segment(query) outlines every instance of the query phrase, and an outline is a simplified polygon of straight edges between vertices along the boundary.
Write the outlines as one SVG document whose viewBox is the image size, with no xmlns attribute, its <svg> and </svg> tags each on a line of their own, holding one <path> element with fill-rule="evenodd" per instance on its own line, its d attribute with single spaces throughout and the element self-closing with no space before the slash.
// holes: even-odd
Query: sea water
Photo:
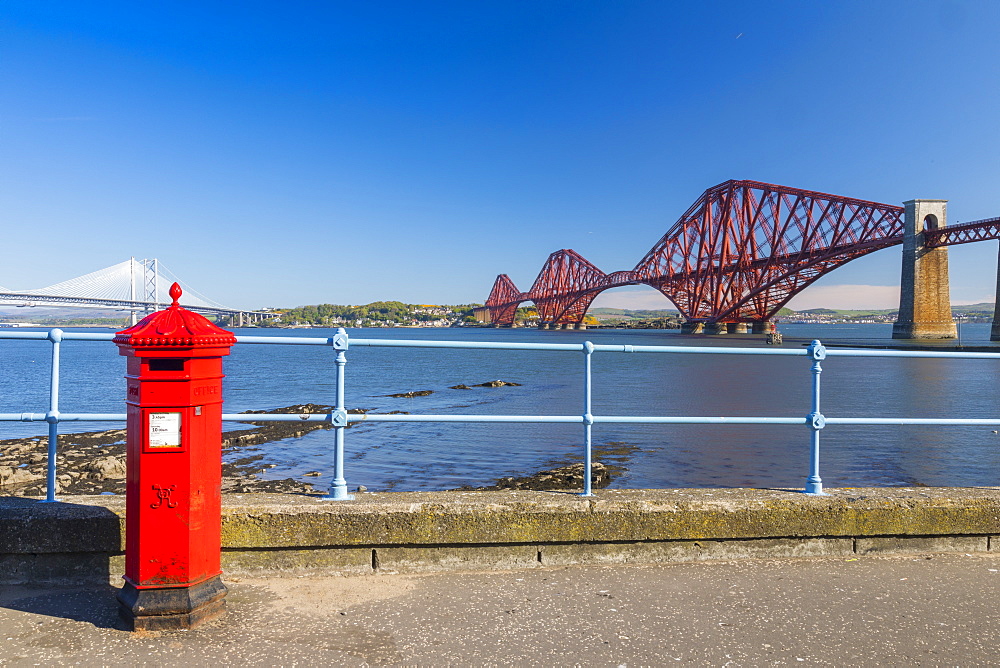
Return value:
<svg viewBox="0 0 1000 668">
<path fill-rule="evenodd" d="M 376 412 L 580 415 L 583 411 L 583 354 L 559 352 L 354 347 L 348 351 L 346 406 Z M 432 490 L 493 484 L 499 477 L 529 474 L 582 459 L 583 430 L 581 425 L 361 423 L 346 430 L 346 477 L 351 488 L 363 484 L 370 490 Z M 810 412 L 811 360 L 804 357 L 594 353 L 593 415 L 801 417 Z M 708 487 L 801 487 L 809 470 L 809 429 L 799 425 L 597 425 L 593 425 L 594 459 L 620 469 L 612 488 Z M 991 427 L 830 425 L 822 431 L 822 476 L 826 487 L 898 485 L 991 486 L 1000 484 L 1000 438 Z M 834 358 L 823 361 L 822 413 L 842 417 L 1000 417 L 1000 360 Z M 309 403 L 335 403 L 335 351 L 327 347 L 240 345 L 225 359 L 225 413 Z M 546 342 L 593 342 L 597 344 L 767 347 L 759 336 L 685 336 L 670 330 L 541 331 L 529 329 L 349 329 L 355 338 Z M 124 413 L 124 361 L 112 343 L 67 341 L 62 346 L 60 411 Z M 0 413 L 47 411 L 50 344 L 44 341 L 0 340 Z M 259 454 L 267 478 L 297 477 L 325 488 L 332 474 L 333 431 L 319 429 L 301 437 L 263 444 L 233 455 Z M 782 326 L 786 347 L 802 347 L 815 337 L 832 344 L 882 344 L 890 342 L 891 325 L 787 325 Z M 335 329 L 245 329 L 237 335 L 331 337 Z M 0 422 L 0 438 L 45 434 L 44 423 Z M 989 346 L 989 324 L 963 324 L 963 343 Z M 62 432 L 112 428 L 108 423 L 65 423 Z M 449 389 L 456 384 L 474 385 L 494 380 L 513 382 L 519 386 Z M 428 389 L 432 395 L 396 399 L 386 395 Z M 303 476 L 320 470 L 322 478 Z"/>
</svg>

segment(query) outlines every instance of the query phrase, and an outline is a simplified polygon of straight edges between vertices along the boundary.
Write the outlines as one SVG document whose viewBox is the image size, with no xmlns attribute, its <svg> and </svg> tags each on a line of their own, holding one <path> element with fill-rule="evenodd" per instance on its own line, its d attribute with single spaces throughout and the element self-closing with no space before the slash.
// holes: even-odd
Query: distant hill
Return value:
<svg viewBox="0 0 1000 668">
<path fill-rule="evenodd" d="M 953 306 L 952 307 L 953 312 L 957 311 L 966 313 L 979 312 L 985 312 L 990 314 L 994 313 L 995 303 L 978 303 L 976 304 Z"/>
<path fill-rule="evenodd" d="M 890 317 L 894 318 L 899 309 L 842 309 L 816 308 L 796 311 L 783 307 L 778 314 L 778 318 L 792 318 L 801 317 L 825 319 L 875 319 L 883 321 Z M 675 309 L 645 310 L 636 310 L 609 308 L 596 308 L 588 310 L 588 314 L 599 320 L 625 319 L 645 320 L 659 318 L 679 317 L 679 312 Z M 952 314 L 980 317 L 992 317 L 994 310 L 994 303 L 986 302 L 968 305 L 952 305 Z"/>
<path fill-rule="evenodd" d="M 46 318 L 66 318 L 93 317 L 102 318 L 119 317 L 124 318 L 128 316 L 127 312 L 114 309 L 52 308 L 32 308 L 0 307 L 0 317 L 29 319 Z"/>
<path fill-rule="evenodd" d="M 124 323 L 128 317 L 128 312 L 112 309 L 48 308 L 44 307 L 20 308 L 13 305 L 2 305 L 0 309 L 0 322 L 28 321 L 48 326 L 56 326 L 62 324 L 90 322 L 97 324 Z M 840 309 L 818 308 L 795 311 L 783 307 L 778 314 L 779 318 L 797 317 L 844 318 L 882 317 L 894 315 L 898 309 Z M 620 319 L 645 320 L 678 317 L 680 313 L 675 309 L 625 309 L 601 307 L 590 309 L 587 314 L 599 320 Z M 995 305 L 990 302 L 973 304 L 951 306 L 954 314 L 974 315 L 978 317 L 992 317 Z"/>
<path fill-rule="evenodd" d="M 787 315 L 837 316 L 842 317 L 855 317 L 867 315 L 884 315 L 895 314 L 899 309 L 838 309 L 816 308 L 799 311 L 789 311 Z M 983 303 L 964 305 L 952 305 L 952 314 L 965 314 L 980 313 L 992 316 L 994 309 L 994 303 Z"/>
<path fill-rule="evenodd" d="M 639 310 L 608 308 L 593 308 L 588 311 L 587 315 L 591 316 L 598 320 L 608 320 L 615 319 L 619 320 L 626 319 L 645 320 L 663 318 L 678 317 L 680 312 L 675 309 Z"/>
<path fill-rule="evenodd" d="M 0 322 L 16 323 L 21 322 L 28 322 L 47 327 L 66 326 L 83 326 L 87 325 L 121 327 L 127 325 L 129 314 L 123 311 L 114 309 L 89 309 L 62 307 L 27 307 L 21 308 L 12 305 L 0 307 Z"/>
</svg>

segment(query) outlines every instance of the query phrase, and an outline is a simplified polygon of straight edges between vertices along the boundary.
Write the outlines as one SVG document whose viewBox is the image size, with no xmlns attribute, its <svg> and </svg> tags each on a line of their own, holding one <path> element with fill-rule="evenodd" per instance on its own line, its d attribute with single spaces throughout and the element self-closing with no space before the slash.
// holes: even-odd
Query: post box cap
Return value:
<svg viewBox="0 0 1000 668">
<path fill-rule="evenodd" d="M 230 332 L 222 329 L 198 313 L 183 308 L 177 303 L 183 291 L 175 281 L 170 288 L 169 293 L 173 301 L 168 308 L 151 314 L 127 329 L 117 332 L 113 341 L 120 346 L 129 346 L 135 348 L 155 348 L 164 349 L 218 347 L 228 347 L 236 344 L 236 337 Z"/>
</svg>

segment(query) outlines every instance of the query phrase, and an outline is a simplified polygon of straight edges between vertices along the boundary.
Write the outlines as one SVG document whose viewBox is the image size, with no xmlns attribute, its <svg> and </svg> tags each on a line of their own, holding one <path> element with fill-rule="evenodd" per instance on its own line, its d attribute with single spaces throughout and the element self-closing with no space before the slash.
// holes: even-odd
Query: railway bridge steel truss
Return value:
<svg viewBox="0 0 1000 668">
<path fill-rule="evenodd" d="M 551 253 L 528 292 L 520 292 L 506 273 L 498 276 L 485 305 L 495 326 L 511 326 L 518 306 L 527 300 L 536 304 L 541 327 L 579 327 L 594 298 L 604 290 L 627 285 L 646 284 L 658 290 L 676 306 L 690 331 L 699 331 L 703 326 L 730 327 L 752 323 L 759 332 L 792 297 L 822 276 L 854 259 L 904 241 L 903 207 L 747 180 L 732 180 L 707 189 L 631 270 L 606 273 L 571 249 L 564 249 Z M 1000 238 L 1000 218 L 926 232 L 926 247 Z"/>
</svg>

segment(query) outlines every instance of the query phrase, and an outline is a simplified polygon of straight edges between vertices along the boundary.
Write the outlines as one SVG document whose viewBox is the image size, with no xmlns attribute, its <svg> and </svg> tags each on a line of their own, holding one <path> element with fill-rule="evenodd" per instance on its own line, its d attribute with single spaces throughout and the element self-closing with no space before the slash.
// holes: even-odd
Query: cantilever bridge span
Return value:
<svg viewBox="0 0 1000 668">
<path fill-rule="evenodd" d="M 579 326 L 594 298 L 604 290 L 627 285 L 646 284 L 658 290 L 674 304 L 686 322 L 710 324 L 749 323 L 761 328 L 795 295 L 822 276 L 856 258 L 904 242 L 903 207 L 753 181 L 731 180 L 706 190 L 631 270 L 606 273 L 571 249 L 552 252 L 528 292 L 520 292 L 506 273 L 498 276 L 485 305 L 495 326 L 512 325 L 517 307 L 526 300 L 536 304 L 541 326 Z M 1000 218 L 925 231 L 925 246 L 930 247 L 1000 238 Z"/>
</svg>

